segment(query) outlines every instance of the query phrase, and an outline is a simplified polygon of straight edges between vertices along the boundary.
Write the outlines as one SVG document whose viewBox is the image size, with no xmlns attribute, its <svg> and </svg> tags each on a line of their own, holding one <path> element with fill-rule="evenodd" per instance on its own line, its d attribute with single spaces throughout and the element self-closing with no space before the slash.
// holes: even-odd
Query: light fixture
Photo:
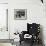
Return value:
<svg viewBox="0 0 46 46">
<path fill-rule="evenodd" d="M 43 0 L 40 1 L 43 3 Z"/>
</svg>

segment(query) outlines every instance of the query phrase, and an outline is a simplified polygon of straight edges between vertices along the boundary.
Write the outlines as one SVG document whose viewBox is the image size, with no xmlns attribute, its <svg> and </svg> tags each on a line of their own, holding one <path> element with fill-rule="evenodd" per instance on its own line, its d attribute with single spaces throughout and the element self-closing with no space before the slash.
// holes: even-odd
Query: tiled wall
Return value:
<svg viewBox="0 0 46 46">
<path fill-rule="evenodd" d="M 46 35 L 45 37 L 46 33 L 45 34 L 46 30 L 46 21 L 45 8 L 45 4 L 41 4 L 43 3 L 39 0 L 11 0 L 13 1 L 10 0 L 9 3 L 9 30 L 11 35 L 10 34 L 11 38 L 15 38 L 13 37 L 11 37 L 15 34 L 13 33 L 18 30 L 20 32 L 24 30 L 24 31 L 27 30 L 27 23 L 35 23 L 33 22 L 37 23 L 40 23 L 42 26 L 42 30 L 44 38 L 43 40 L 46 42 Z M 27 20 L 14 20 L 14 9 L 27 9 Z"/>
</svg>

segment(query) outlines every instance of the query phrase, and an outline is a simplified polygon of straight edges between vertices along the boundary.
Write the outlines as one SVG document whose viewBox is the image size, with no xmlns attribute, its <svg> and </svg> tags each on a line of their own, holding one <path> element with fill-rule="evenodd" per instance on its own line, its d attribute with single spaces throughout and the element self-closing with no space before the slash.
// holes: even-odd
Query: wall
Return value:
<svg viewBox="0 0 46 46">
<path fill-rule="evenodd" d="M 9 29 L 11 38 L 15 38 L 13 36 L 14 34 L 13 33 L 18 30 L 20 32 L 24 30 L 27 30 L 27 23 L 40 23 L 42 26 L 43 34 L 45 43 L 46 45 L 46 35 L 45 37 L 46 31 L 46 22 L 45 9 L 45 4 L 42 4 L 40 0 L 10 0 L 9 3 Z M 27 9 L 27 20 L 14 20 L 14 9 Z"/>
<path fill-rule="evenodd" d="M 8 0 L 0 0 L 0 3 L 8 3 Z"/>
</svg>

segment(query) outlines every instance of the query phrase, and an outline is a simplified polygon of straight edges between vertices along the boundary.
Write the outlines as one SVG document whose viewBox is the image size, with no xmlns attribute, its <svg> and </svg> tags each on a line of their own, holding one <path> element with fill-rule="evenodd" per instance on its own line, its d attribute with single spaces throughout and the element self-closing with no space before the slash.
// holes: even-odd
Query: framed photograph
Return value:
<svg viewBox="0 0 46 46">
<path fill-rule="evenodd" d="M 14 19 L 19 20 L 26 20 L 27 18 L 27 9 L 14 9 Z"/>
</svg>

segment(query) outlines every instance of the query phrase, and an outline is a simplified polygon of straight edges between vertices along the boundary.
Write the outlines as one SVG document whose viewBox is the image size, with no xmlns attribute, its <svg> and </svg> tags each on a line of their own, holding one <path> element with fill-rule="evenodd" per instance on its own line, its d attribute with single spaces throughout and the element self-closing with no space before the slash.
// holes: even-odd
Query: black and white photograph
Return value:
<svg viewBox="0 0 46 46">
<path fill-rule="evenodd" d="M 14 9 L 14 19 L 21 20 L 26 20 L 27 18 L 27 9 Z"/>
<path fill-rule="evenodd" d="M 0 0 L 0 46 L 46 46 L 46 0 Z"/>
</svg>

